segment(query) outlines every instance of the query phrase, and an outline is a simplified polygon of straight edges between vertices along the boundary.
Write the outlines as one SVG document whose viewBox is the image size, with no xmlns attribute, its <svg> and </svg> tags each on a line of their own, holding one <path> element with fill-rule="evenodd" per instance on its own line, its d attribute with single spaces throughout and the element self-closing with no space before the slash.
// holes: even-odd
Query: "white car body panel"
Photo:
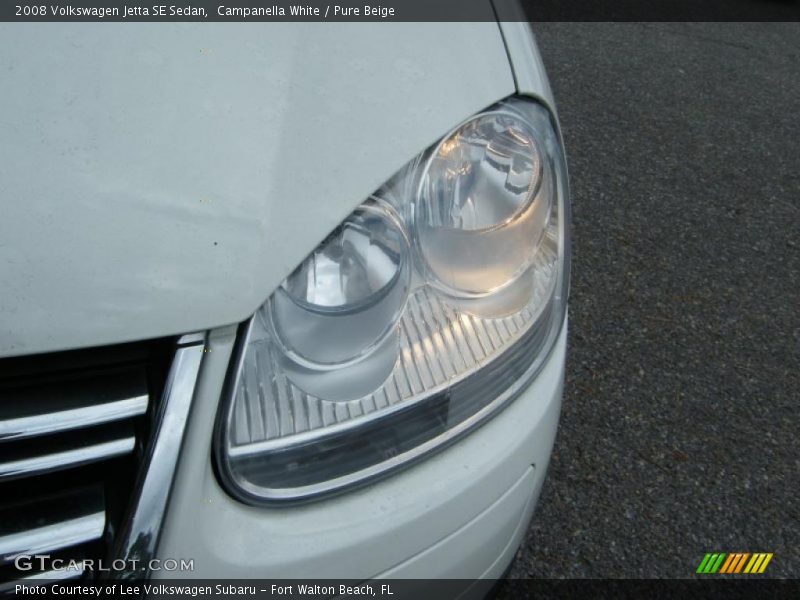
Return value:
<svg viewBox="0 0 800 600">
<path fill-rule="evenodd" d="M 0 28 L 0 70 L 3 74 L 0 126 L 0 356 L 21 355 L 130 341 L 210 328 L 247 319 L 303 257 L 359 203 L 407 161 L 463 119 L 516 91 L 498 24 L 486 23 L 390 23 L 367 26 L 358 23 L 228 24 L 6 24 Z"/>
</svg>

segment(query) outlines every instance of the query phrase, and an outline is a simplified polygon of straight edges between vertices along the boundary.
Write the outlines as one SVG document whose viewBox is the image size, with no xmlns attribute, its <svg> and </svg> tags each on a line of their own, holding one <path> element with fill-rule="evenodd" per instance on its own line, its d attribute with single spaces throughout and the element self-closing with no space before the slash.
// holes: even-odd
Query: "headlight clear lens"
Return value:
<svg viewBox="0 0 800 600">
<path fill-rule="evenodd" d="M 491 112 L 474 118 L 442 141 L 433 152 L 422 176 L 417 202 L 416 224 L 419 244 L 433 282 L 455 296 L 480 296 L 490 294 L 512 283 L 530 266 L 549 221 L 553 194 L 550 172 L 545 170 L 535 134 L 525 122 L 505 112 Z"/>
<path fill-rule="evenodd" d="M 548 111 L 530 100 L 510 99 L 470 119 L 410 163 L 360 207 L 293 272 L 251 320 L 235 369 L 229 398 L 222 408 L 216 450 L 219 471 L 231 492 L 247 502 L 305 499 L 363 481 L 409 462 L 446 443 L 481 422 L 514 397 L 537 371 L 558 333 L 566 307 L 568 268 L 565 221 L 568 194 L 563 153 Z"/>
<path fill-rule="evenodd" d="M 281 350 L 283 368 L 304 390 L 329 399 L 350 399 L 374 389 L 388 375 L 394 360 L 391 355 L 395 340 L 392 335 L 408 296 L 410 277 L 410 258 L 408 244 L 401 222 L 389 205 L 377 200 L 362 205 L 315 250 L 284 282 L 257 317 L 270 320 L 265 325 L 275 333 L 272 337 Z M 368 377 L 363 364 L 359 364 L 352 370 L 354 363 L 367 363 L 372 367 Z"/>
</svg>

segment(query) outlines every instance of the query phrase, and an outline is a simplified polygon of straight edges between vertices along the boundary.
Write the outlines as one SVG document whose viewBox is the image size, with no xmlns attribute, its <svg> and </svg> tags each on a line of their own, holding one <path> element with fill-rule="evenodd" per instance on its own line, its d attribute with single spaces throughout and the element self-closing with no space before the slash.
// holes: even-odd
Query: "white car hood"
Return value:
<svg viewBox="0 0 800 600">
<path fill-rule="evenodd" d="M 241 321 L 249 317 L 302 258 L 363 199 L 417 153 L 463 119 L 514 91 L 514 82 L 497 24 L 145 24 L 7 24 L 0 29 L 0 71 L 3 82 L 0 98 L 0 356 L 20 355 L 178 334 Z"/>
</svg>

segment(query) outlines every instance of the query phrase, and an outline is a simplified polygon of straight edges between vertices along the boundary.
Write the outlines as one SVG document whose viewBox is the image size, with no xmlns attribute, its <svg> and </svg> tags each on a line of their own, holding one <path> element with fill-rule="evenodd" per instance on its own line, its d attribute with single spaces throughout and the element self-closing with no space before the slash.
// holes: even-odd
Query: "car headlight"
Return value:
<svg viewBox="0 0 800 600">
<path fill-rule="evenodd" d="M 568 282 L 567 231 L 568 191 L 564 156 L 550 113 L 534 101 L 515 97 L 472 117 L 404 167 L 332 232 L 276 290 L 249 322 L 230 379 L 229 393 L 219 415 L 215 452 L 218 472 L 231 493 L 250 503 L 306 499 L 366 481 L 408 463 L 452 441 L 511 401 L 539 370 L 557 336 L 564 318 Z"/>
</svg>

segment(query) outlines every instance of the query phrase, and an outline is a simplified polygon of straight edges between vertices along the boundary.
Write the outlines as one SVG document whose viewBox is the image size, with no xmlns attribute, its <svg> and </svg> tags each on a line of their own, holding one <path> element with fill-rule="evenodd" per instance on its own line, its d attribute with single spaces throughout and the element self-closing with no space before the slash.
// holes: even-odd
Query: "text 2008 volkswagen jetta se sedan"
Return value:
<svg viewBox="0 0 800 600">
<path fill-rule="evenodd" d="M 52 577 L 103 577 L 304 578 L 496 578 L 507 568 L 528 526 L 546 471 L 559 416 L 564 368 L 569 255 L 569 202 L 564 154 L 552 96 L 527 23 L 476 22 L 421 24 L 20 24 L 3 27 L 0 37 L 0 206 L 0 573 L 4 579 Z"/>
</svg>

